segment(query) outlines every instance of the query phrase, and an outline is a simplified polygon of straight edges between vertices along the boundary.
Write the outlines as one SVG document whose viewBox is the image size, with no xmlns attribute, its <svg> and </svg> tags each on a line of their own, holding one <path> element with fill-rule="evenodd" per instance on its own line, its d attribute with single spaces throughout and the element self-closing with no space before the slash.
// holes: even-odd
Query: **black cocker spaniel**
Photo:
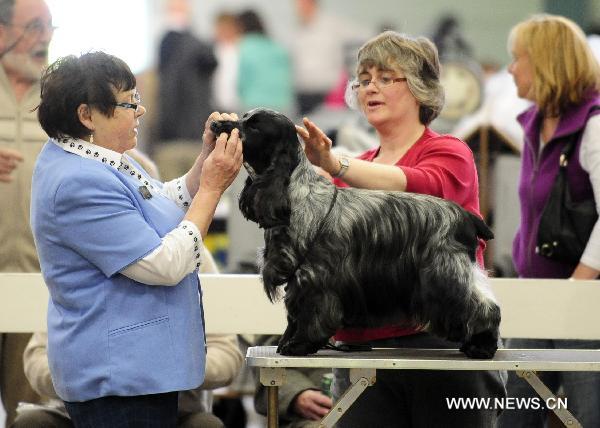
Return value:
<svg viewBox="0 0 600 428">
<path fill-rule="evenodd" d="M 472 358 L 492 358 L 497 348 L 499 335 L 500 309 L 491 293 L 486 275 L 474 260 L 479 238 L 489 240 L 494 236 L 481 219 L 452 202 L 431 196 L 404 192 L 379 191 L 337 187 L 316 173 L 304 153 L 292 122 L 282 114 L 268 109 L 255 109 L 245 114 L 241 120 L 212 122 L 211 128 L 216 134 L 238 128 L 243 142 L 244 163 L 249 175 L 239 199 L 239 206 L 244 216 L 264 229 L 265 245 L 260 266 L 265 290 L 272 301 L 278 294 L 278 287 L 284 285 L 288 324 L 277 349 L 283 355 L 304 355 L 316 352 L 341 328 L 372 327 L 387 325 L 418 325 L 439 336 L 461 344 L 460 350 Z"/>
</svg>

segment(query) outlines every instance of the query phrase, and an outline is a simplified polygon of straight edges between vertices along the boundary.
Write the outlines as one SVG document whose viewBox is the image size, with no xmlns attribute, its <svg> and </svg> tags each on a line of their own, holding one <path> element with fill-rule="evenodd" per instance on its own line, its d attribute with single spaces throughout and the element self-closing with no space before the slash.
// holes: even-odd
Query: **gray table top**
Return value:
<svg viewBox="0 0 600 428">
<path fill-rule="evenodd" d="M 455 370 L 526 370 L 549 371 L 600 371 L 600 350 L 530 349 L 499 349 L 493 359 L 485 360 L 470 359 L 458 350 L 452 349 L 399 349 L 379 348 L 365 352 L 345 352 L 329 350 L 322 350 L 315 354 L 302 357 L 283 356 L 277 353 L 275 346 L 248 347 L 246 358 L 247 366 L 270 368 L 278 367 L 287 368 L 297 367 L 349 368 L 402 369 Z"/>
</svg>

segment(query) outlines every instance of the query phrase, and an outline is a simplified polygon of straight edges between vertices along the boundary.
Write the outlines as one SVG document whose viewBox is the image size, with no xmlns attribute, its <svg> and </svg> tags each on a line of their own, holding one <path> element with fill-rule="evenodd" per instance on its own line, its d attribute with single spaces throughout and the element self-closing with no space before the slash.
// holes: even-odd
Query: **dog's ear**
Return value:
<svg viewBox="0 0 600 428">
<path fill-rule="evenodd" d="M 254 209 L 254 200 L 256 196 L 257 187 L 253 185 L 253 180 L 249 177 L 246 178 L 245 184 L 239 198 L 239 208 L 245 218 L 248 220 L 258 223 L 258 222 Z"/>
<path fill-rule="evenodd" d="M 299 163 L 299 151 L 301 147 L 292 122 L 285 116 L 271 110 L 256 110 L 249 114 L 245 115 L 245 126 L 244 157 L 246 162 L 253 167 L 258 175 L 247 180 L 239 200 L 240 209 L 246 218 L 257 223 L 263 228 L 270 228 L 276 226 L 288 226 L 291 212 L 288 191 L 291 174 Z"/>
<path fill-rule="evenodd" d="M 276 146 L 272 156 L 271 163 L 265 172 L 255 180 L 255 185 L 257 189 L 254 201 L 254 211 L 257 215 L 257 221 L 260 226 L 266 228 L 281 225 L 289 225 L 291 211 L 288 190 L 291 175 L 298 163 L 298 158 L 297 151 L 290 150 L 291 144 L 286 141 Z"/>
<path fill-rule="evenodd" d="M 270 228 L 276 226 L 285 226 L 289 225 L 290 210 L 290 204 L 287 190 L 289 185 L 291 171 L 294 171 L 288 160 L 284 160 L 285 156 L 280 156 L 274 155 L 272 161 L 268 168 L 259 176 L 254 179 L 248 177 L 239 198 L 239 208 L 245 218 L 256 223 L 263 228 Z"/>
</svg>

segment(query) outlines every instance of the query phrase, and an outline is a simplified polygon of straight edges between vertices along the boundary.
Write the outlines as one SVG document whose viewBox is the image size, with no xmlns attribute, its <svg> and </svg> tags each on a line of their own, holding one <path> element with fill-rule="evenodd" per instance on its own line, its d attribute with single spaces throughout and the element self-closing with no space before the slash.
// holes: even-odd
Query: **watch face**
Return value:
<svg viewBox="0 0 600 428">
<path fill-rule="evenodd" d="M 453 62 L 443 64 L 440 79 L 442 85 L 445 91 L 445 103 L 440 115 L 443 118 L 451 120 L 457 120 L 466 115 L 474 112 L 480 106 L 482 95 L 482 84 L 479 75 L 468 63 Z"/>
</svg>

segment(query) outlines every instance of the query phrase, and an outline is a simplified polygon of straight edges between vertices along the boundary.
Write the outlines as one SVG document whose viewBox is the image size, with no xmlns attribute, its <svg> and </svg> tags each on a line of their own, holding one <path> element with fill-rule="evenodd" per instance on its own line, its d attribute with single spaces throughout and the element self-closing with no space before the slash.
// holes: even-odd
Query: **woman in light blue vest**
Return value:
<svg viewBox="0 0 600 428">
<path fill-rule="evenodd" d="M 50 292 L 48 308 L 48 354 L 53 383 L 76 426 L 103 427 L 127 426 L 144 427 L 170 427 L 176 424 L 178 391 L 195 388 L 203 382 L 205 358 L 204 328 L 197 270 L 201 263 L 201 245 L 221 195 L 238 173 L 242 159 L 242 146 L 237 132 L 215 138 L 207 126 L 203 136 L 202 150 L 188 174 L 164 184 L 155 180 L 137 163 L 123 152 L 136 146 L 138 120 L 145 112 L 136 89 L 135 78 L 126 64 L 116 57 L 100 52 L 91 52 L 78 57 L 71 56 L 60 59 L 48 68 L 41 80 L 41 101 L 38 112 L 40 123 L 50 138 L 39 155 L 33 177 L 31 221 L 44 279 Z M 207 121 L 231 118 L 228 114 L 213 113 Z"/>
</svg>

